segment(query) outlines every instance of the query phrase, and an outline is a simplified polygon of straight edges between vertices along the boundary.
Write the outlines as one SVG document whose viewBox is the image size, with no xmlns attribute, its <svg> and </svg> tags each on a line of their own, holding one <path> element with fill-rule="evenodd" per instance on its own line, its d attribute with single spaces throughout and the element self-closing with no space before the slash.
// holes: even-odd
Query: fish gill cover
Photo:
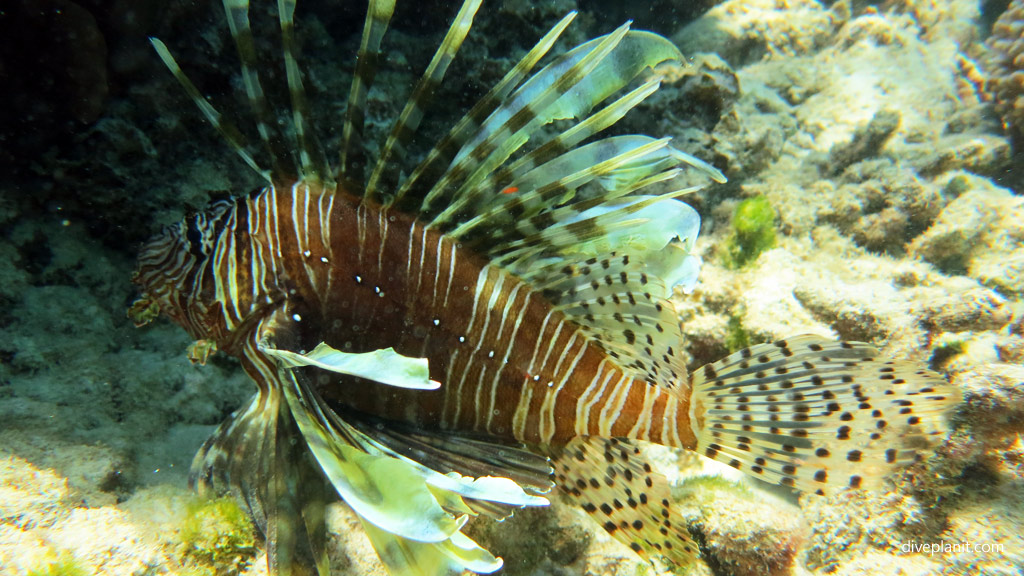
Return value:
<svg viewBox="0 0 1024 576">
<path fill-rule="evenodd" d="M 1020 563 L 1014 520 L 1019 491 L 1020 292 L 1020 213 L 1010 149 L 994 121 L 975 62 L 982 39 L 972 24 L 986 18 L 968 4 L 900 4 L 887 13 L 840 4 L 725 2 L 690 24 L 674 17 L 687 7 L 660 1 L 631 28 L 655 28 L 692 56 L 691 66 L 658 69 L 663 85 L 607 133 L 675 136 L 671 146 L 711 162 L 732 180 L 685 197 L 701 213 L 704 230 L 692 250 L 705 261 L 693 294 L 667 294 L 683 338 L 682 361 L 693 370 L 727 356 L 732 342 L 755 344 L 804 333 L 874 344 L 888 357 L 928 363 L 967 395 L 950 440 L 931 458 L 877 491 L 846 490 L 831 498 L 802 497 L 803 520 L 792 506 L 694 456 L 648 447 L 613 470 L 617 478 L 649 478 L 641 458 L 670 480 L 659 492 L 669 503 L 672 525 L 701 550 L 693 570 L 716 573 L 875 572 L 881 564 L 907 570 L 994 571 Z M 3 571 L 20 572 L 74 564 L 104 574 L 162 565 L 172 572 L 203 570 L 178 544 L 152 536 L 184 525 L 183 468 L 213 425 L 243 404 L 252 386 L 221 350 L 200 370 L 183 357 L 188 341 L 164 322 L 134 333 L 121 311 L 135 297 L 124 283 L 139 243 L 160 226 L 178 220 L 183 204 L 200 211 L 211 198 L 245 195 L 263 184 L 204 122 L 146 46 L 146 35 L 160 37 L 195 83 L 255 143 L 244 84 L 219 6 L 174 4 L 119 8 L 95 16 L 111 50 L 108 102 L 101 118 L 40 153 L 5 145 L 12 162 L 4 203 L 5 298 L 4 445 L 7 449 Z M 622 25 L 599 4 L 505 3 L 498 9 L 486 2 L 409 149 L 406 175 L 441 136 L 568 10 L 582 11 L 552 51 L 554 55 Z M 588 571 L 640 560 L 605 540 L 551 496 L 554 509 L 522 510 L 502 524 L 474 521 L 464 528 L 467 536 L 506 561 L 505 572 Z M 352 54 L 358 49 L 364 6 L 358 2 L 339 7 L 300 3 L 295 31 L 314 130 L 329 151 L 342 141 Z M 367 96 L 364 142 L 371 163 L 454 15 L 454 7 L 396 5 L 374 89 Z M 728 240 L 735 205 L 746 197 L 764 197 L 777 213 L 777 245 L 735 271 L 714 254 Z M 252 13 L 263 85 L 286 122 L 289 96 L 274 5 L 260 5 Z M 356 515 L 330 507 L 335 569 L 369 572 L 377 562 Z M 591 479 L 585 468 L 558 467 L 558 479 L 594 515 L 618 522 L 632 495 L 571 486 Z M 579 447 L 584 461 L 603 460 L 631 446 L 597 442 Z M 384 450 L 408 445 L 410 431 L 389 427 Z M 493 190 L 498 202 L 515 200 L 525 187 L 507 184 Z M 751 468 L 744 458 L 705 444 L 700 451 Z M 961 543 L 957 552 L 930 554 L 920 543 Z M 861 468 L 848 451 L 825 471 Z M 503 238 L 466 236 L 477 252 Z M 537 259 L 513 271 L 520 277 L 548 262 Z M 367 421 L 349 435 L 373 434 L 379 423 Z M 586 338 L 609 342 L 594 323 Z M 517 307 L 527 294 L 523 288 L 505 303 Z M 191 349 L 196 358 L 217 349 L 206 344 Z M 547 430 L 557 436 L 566 419 L 556 418 Z M 609 248 L 623 246 L 623 237 L 608 233 Z M 106 538 L 80 539 L 102 525 Z M 558 281 L 543 298 L 550 300 L 568 281 Z M 594 480 L 607 479 L 611 469 L 594 469 Z M 209 248 L 199 235 L 189 253 Z M 318 341 L 304 341 L 296 352 L 313 350 Z M 548 138 L 572 124 L 555 122 Z M 267 565 L 261 558 L 234 567 Z M 569 342 L 551 331 L 554 346 Z"/>
</svg>

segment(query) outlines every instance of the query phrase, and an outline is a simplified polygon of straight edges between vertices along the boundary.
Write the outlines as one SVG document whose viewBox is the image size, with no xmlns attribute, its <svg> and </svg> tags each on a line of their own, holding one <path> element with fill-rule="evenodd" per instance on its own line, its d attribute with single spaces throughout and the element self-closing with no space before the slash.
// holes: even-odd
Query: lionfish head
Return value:
<svg viewBox="0 0 1024 576">
<path fill-rule="evenodd" d="M 141 296 L 128 311 L 129 317 L 139 326 L 146 324 L 162 314 L 184 327 L 196 338 L 211 338 L 218 330 L 210 320 L 210 314 L 203 295 L 206 290 L 201 272 L 213 255 L 218 239 L 233 205 L 231 201 L 221 200 L 211 203 L 207 210 L 186 217 L 165 229 L 145 243 L 140 251 L 132 281 L 141 289 Z"/>
</svg>

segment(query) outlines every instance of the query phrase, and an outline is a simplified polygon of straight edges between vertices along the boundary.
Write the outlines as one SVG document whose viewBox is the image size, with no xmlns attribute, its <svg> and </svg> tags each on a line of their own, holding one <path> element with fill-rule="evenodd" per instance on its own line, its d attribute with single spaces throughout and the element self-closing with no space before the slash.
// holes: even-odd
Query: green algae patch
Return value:
<svg viewBox="0 0 1024 576">
<path fill-rule="evenodd" d="M 738 269 L 756 260 L 761 253 L 775 246 L 776 242 L 776 234 L 775 223 L 776 213 L 774 208 L 765 196 L 757 196 L 740 201 L 734 212 L 731 225 L 731 233 L 719 252 L 723 263 L 727 268 Z"/>
<path fill-rule="evenodd" d="M 225 497 L 214 500 L 196 500 L 188 505 L 185 519 L 180 530 L 180 536 L 183 547 L 183 557 L 193 563 L 197 574 L 216 576 L 240 573 L 248 567 L 256 552 L 254 528 L 247 515 L 231 497 Z"/>
<path fill-rule="evenodd" d="M 961 339 L 956 337 L 940 338 L 939 341 L 933 349 L 932 355 L 929 361 L 929 367 L 933 370 L 942 370 L 951 360 L 967 351 L 967 343 Z"/>
<path fill-rule="evenodd" d="M 725 345 L 730 353 L 736 352 L 742 349 L 747 348 L 751 345 L 751 340 L 749 332 L 745 329 L 739 316 L 730 316 L 728 321 L 727 328 L 728 329 L 725 340 Z"/>
</svg>

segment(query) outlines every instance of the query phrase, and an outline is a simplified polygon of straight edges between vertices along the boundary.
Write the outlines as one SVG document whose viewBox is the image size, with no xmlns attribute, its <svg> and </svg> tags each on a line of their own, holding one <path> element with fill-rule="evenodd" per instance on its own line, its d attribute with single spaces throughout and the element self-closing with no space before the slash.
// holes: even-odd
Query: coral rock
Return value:
<svg viewBox="0 0 1024 576">
<path fill-rule="evenodd" d="M 789 575 L 805 538 L 802 518 L 796 506 L 755 489 L 749 489 L 716 475 L 693 477 L 680 484 L 674 492 L 683 515 L 702 547 L 703 556 L 715 573 L 730 574 L 737 576 L 778 576 Z"/>
<path fill-rule="evenodd" d="M 963 272 L 1006 295 L 1024 294 L 1024 199 L 977 176 L 962 174 L 956 177 L 966 182 L 968 190 L 944 209 L 931 227 L 913 241 L 909 247 L 910 254 L 921 258 L 948 272 Z"/>
<path fill-rule="evenodd" d="M 1024 56 L 1024 0 L 1013 0 L 994 25 L 988 43 L 990 53 L 986 67 L 990 75 L 989 86 L 995 97 L 997 113 L 1001 116 L 1006 130 L 1019 142 L 1024 140 Z"/>
</svg>

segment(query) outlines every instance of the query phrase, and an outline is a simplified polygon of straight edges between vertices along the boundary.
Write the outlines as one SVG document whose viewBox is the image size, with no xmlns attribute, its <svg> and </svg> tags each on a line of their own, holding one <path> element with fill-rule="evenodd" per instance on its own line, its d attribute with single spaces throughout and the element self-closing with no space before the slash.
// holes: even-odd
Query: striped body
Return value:
<svg viewBox="0 0 1024 576">
<path fill-rule="evenodd" d="M 346 352 L 364 352 L 391 347 L 403 355 L 428 358 L 432 379 L 443 383 L 439 391 L 394 390 L 351 378 L 339 383 L 333 373 L 315 381 L 324 397 L 363 412 L 424 427 L 483 434 L 533 443 L 561 445 L 576 436 L 631 437 L 673 446 L 692 446 L 696 443 L 688 427 L 687 403 L 671 393 L 630 376 L 538 291 L 405 214 L 372 206 L 344 193 L 310 191 L 307 185 L 286 189 L 270 188 L 243 200 L 222 215 L 223 225 L 207 227 L 212 256 L 187 279 L 195 287 L 192 298 L 214 297 L 209 305 L 189 308 L 218 310 L 217 327 L 200 328 L 206 334 L 234 334 L 219 346 L 261 364 L 254 347 L 230 350 L 253 337 L 233 335 L 255 331 L 251 315 L 264 317 L 273 309 L 285 310 L 274 329 L 280 338 L 286 331 L 300 349 L 310 349 L 321 341 Z"/>
</svg>

